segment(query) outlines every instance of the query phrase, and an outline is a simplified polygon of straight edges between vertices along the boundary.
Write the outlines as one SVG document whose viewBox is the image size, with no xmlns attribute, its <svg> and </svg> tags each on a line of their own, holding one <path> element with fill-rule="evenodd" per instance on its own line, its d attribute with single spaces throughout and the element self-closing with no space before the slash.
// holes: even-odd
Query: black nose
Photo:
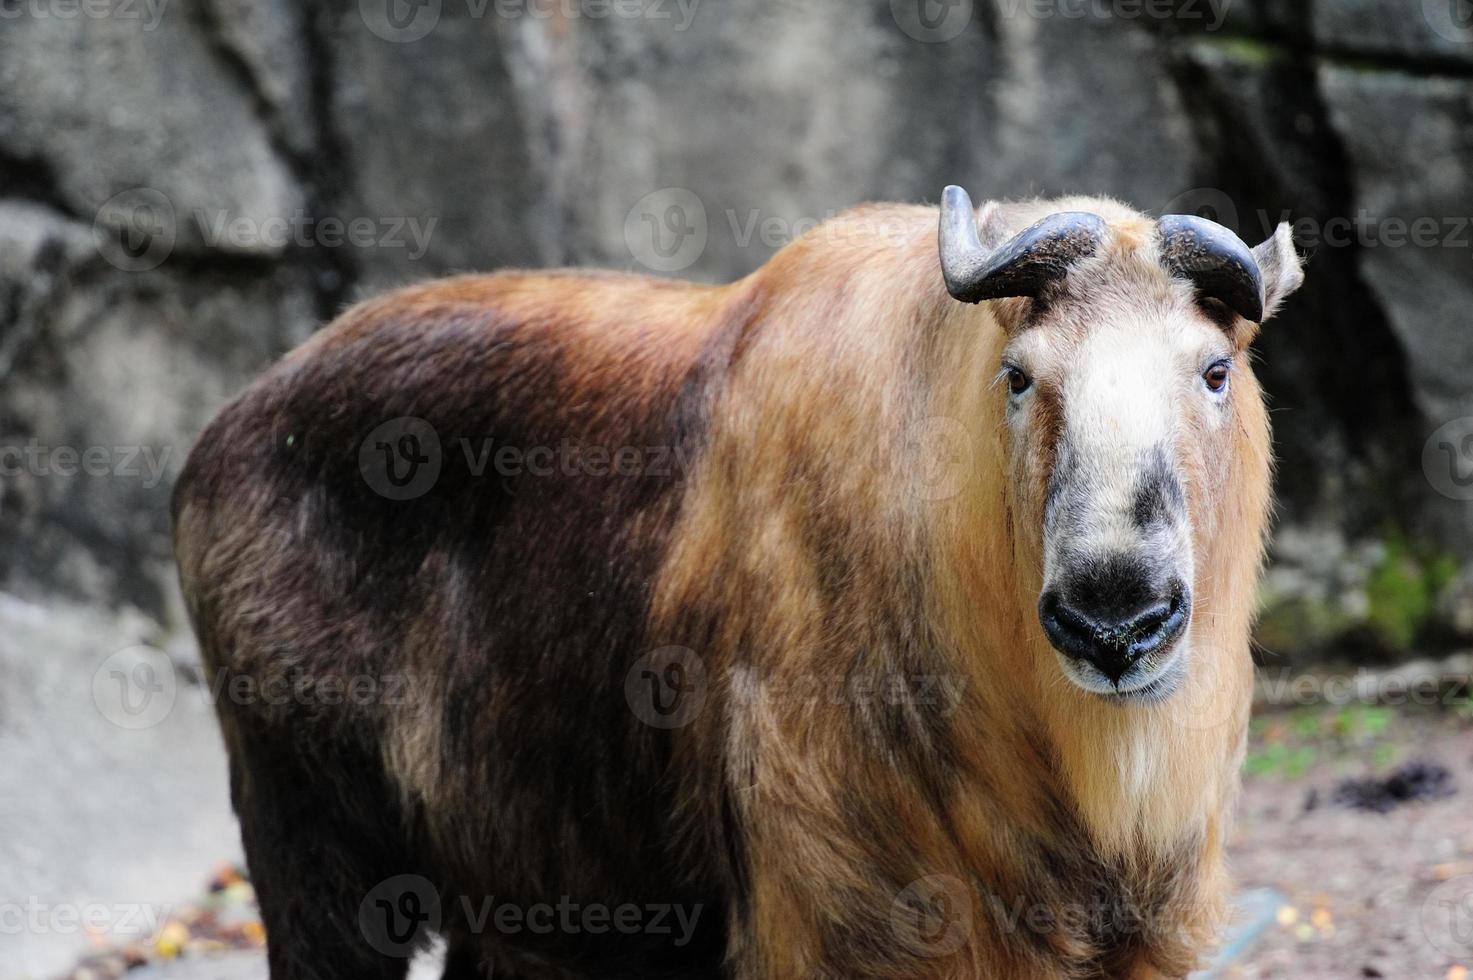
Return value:
<svg viewBox="0 0 1473 980">
<path fill-rule="evenodd" d="M 1041 623 L 1053 646 L 1066 656 L 1092 664 L 1113 682 L 1117 682 L 1142 658 L 1169 645 L 1183 630 L 1189 618 L 1190 596 L 1184 584 L 1176 581 L 1147 601 L 1121 604 L 1119 594 L 1085 593 L 1064 598 L 1071 590 L 1047 590 L 1041 598 L 1039 610 Z M 1130 590 L 1138 595 L 1145 590 Z"/>
</svg>

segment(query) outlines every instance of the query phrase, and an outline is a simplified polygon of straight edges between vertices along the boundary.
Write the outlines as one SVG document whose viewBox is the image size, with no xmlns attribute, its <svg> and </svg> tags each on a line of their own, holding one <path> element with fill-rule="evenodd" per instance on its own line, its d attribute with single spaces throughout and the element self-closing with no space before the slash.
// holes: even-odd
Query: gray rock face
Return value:
<svg viewBox="0 0 1473 980">
<path fill-rule="evenodd" d="M 153 2 L 63 19 L 43 3 L 6 17 L 0 48 L 0 437 L 45 459 L 2 478 L 0 588 L 139 607 L 174 620 L 165 508 L 169 478 L 208 417 L 253 375 L 346 302 L 416 278 L 509 266 L 589 264 L 718 281 L 745 274 L 826 215 L 869 199 L 934 200 L 946 182 L 964 182 L 978 198 L 1078 192 L 1109 193 L 1149 209 L 1211 212 L 1256 242 L 1284 216 L 1312 255 L 1309 283 L 1258 342 L 1277 427 L 1284 520 L 1314 539 L 1331 531 L 1353 545 L 1395 530 L 1431 561 L 1473 559 L 1473 525 L 1460 489 L 1455 422 L 1472 417 L 1469 248 L 1330 242 L 1334 222 L 1369 214 L 1381 242 L 1396 221 L 1453 220 L 1473 199 L 1466 159 L 1473 130 L 1470 0 L 1315 2 L 1256 0 L 1077 5 L 1030 0 L 882 0 L 771 4 L 750 0 L 460 0 L 249 3 L 211 0 L 195 7 Z M 151 450 L 163 476 L 120 474 L 122 452 Z M 1442 441 L 1454 447 L 1447 473 L 1437 473 Z M 1469 613 L 1456 603 L 1438 622 L 1465 622 Z"/>
<path fill-rule="evenodd" d="M 9 275 L 28 277 L 13 321 L 7 325 L 5 356 L 11 367 L 0 393 L 0 437 L 6 450 L 0 536 L 24 546 L 8 549 L 7 572 L 21 583 L 31 582 L 74 599 L 101 599 L 162 613 L 172 593 L 167 510 L 169 488 L 202 421 L 249 381 L 262 365 L 308 336 L 312 322 L 310 296 L 299 273 L 285 266 L 256 281 L 203 271 L 184 279 L 159 272 L 122 272 L 97 259 L 91 233 L 37 209 L 11 205 L 0 209 L 12 238 L 0 237 L 0 261 Z"/>
<path fill-rule="evenodd" d="M 1374 0 L 1316 0 L 1312 5 L 1315 39 L 1324 46 L 1348 52 L 1362 52 L 1406 58 L 1414 68 L 1416 63 L 1446 59 L 1451 62 L 1473 65 L 1473 5 L 1466 0 L 1408 0 L 1404 3 L 1378 2 Z"/>
<path fill-rule="evenodd" d="M 1099 189 L 1154 205 L 1163 186 L 1180 186 L 1190 167 L 1190 128 L 1149 35 L 1123 22 L 1031 17 L 1018 5 L 956 4 L 942 21 L 944 42 L 927 42 L 927 31 L 907 20 L 912 2 L 856 4 L 833 0 L 800 6 L 741 1 L 698 8 L 684 29 L 673 6 L 668 20 L 613 19 L 577 23 L 563 34 L 523 32 L 524 44 L 546 43 L 553 63 L 569 66 L 575 80 L 548 102 L 571 157 L 555 175 L 568 259 L 724 280 L 752 271 L 782 245 L 838 210 L 872 199 L 934 200 L 945 183 L 963 181 L 999 198 Z M 665 220 L 680 200 L 695 231 L 678 245 Z M 1112 104 L 1112 113 L 1078 112 L 1091 102 Z"/>
<path fill-rule="evenodd" d="M 572 260 L 684 274 L 709 281 L 749 273 L 783 243 L 831 212 L 875 196 L 885 184 L 917 194 L 905 177 L 914 164 L 891 152 L 903 114 L 893 80 L 902 70 L 905 36 L 879 22 L 865 6 L 825 0 L 815 4 L 776 5 L 743 0 L 700 7 L 685 30 L 677 22 L 622 18 L 577 23 L 558 43 L 577 46 L 567 59 L 585 66 L 572 144 L 577 160 L 562 177 Z"/>
<path fill-rule="evenodd" d="M 1473 158 L 1473 80 L 1327 67 L 1321 70 L 1322 91 L 1336 130 L 1342 133 L 1356 188 L 1356 216 L 1364 219 L 1363 245 L 1358 252 L 1360 272 L 1377 299 L 1404 357 L 1411 395 L 1425 423 L 1420 431 L 1409 433 L 1434 493 L 1425 496 L 1426 533 L 1463 556 L 1473 547 L 1473 458 L 1461 436 L 1473 432 L 1473 221 L 1473 195 L 1469 191 L 1469 160 Z M 1463 621 L 1472 611 L 1466 597 L 1459 603 L 1447 598 L 1455 612 L 1449 624 Z M 1438 454 L 1454 446 L 1452 457 Z"/>
<path fill-rule="evenodd" d="M 360 13 L 367 3 L 342 12 L 327 38 L 330 125 L 337 135 L 342 182 L 331 198 L 346 219 L 369 221 L 375 228 L 364 244 L 346 248 L 364 291 L 438 275 L 506 266 L 536 267 L 545 263 L 535 230 L 543 202 L 540 175 L 532 164 L 527 131 L 504 53 L 509 22 L 494 16 L 473 17 L 463 4 L 447 3 L 433 30 L 413 42 L 393 43 L 366 29 Z"/>
<path fill-rule="evenodd" d="M 219 219 L 240 219 L 254 225 L 285 216 L 300 205 L 300 195 L 252 108 L 251 99 L 199 28 L 164 3 L 118 7 L 109 18 L 32 13 L 52 9 L 45 4 L 8 13 L 0 47 L 0 158 L 23 162 L 46 186 L 49 202 L 89 224 L 100 212 L 109 224 L 119 213 L 103 206 L 118 194 L 148 187 L 167 203 L 180 252 L 213 249 L 271 257 L 281 253 L 255 237 L 239 242 L 210 235 Z"/>
<path fill-rule="evenodd" d="M 1342 134 L 1356 182 L 1358 211 L 1367 223 L 1359 261 L 1367 281 L 1389 313 L 1388 321 L 1406 353 L 1418 407 L 1431 419 L 1446 419 L 1473 412 L 1473 340 L 1469 301 L 1473 298 L 1473 204 L 1469 194 L 1469 162 L 1473 157 L 1473 81 L 1329 67 L 1322 69 L 1322 89 L 1337 131 Z"/>
</svg>

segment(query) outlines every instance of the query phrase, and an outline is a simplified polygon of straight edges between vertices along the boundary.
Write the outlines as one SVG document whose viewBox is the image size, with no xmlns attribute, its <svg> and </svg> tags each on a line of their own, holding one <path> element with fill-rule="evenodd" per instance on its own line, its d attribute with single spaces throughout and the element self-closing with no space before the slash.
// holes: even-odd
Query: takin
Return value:
<svg viewBox="0 0 1473 980">
<path fill-rule="evenodd" d="M 503 272 L 419 284 L 355 306 L 288 355 L 218 414 L 199 439 L 173 493 L 176 558 L 229 755 L 232 796 L 264 921 L 273 980 L 399 980 L 417 949 L 443 939 L 446 978 L 1182 978 L 1213 948 L 1227 887 L 1223 853 L 1251 699 L 1250 627 L 1270 502 L 1270 427 L 1248 348 L 1260 325 L 1303 278 L 1287 225 L 1252 250 L 1227 229 L 1195 216 L 1150 217 L 1098 197 L 974 205 L 954 186 L 935 207 L 864 205 L 808 232 L 745 279 L 719 287 L 597 271 Z"/>
</svg>

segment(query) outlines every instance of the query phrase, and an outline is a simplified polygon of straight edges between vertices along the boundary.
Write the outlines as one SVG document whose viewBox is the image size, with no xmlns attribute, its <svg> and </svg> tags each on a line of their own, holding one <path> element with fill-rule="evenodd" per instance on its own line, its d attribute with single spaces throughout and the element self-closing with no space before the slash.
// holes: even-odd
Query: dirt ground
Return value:
<svg viewBox="0 0 1473 980">
<path fill-rule="evenodd" d="M 1254 722 L 1242 799 L 1229 853 L 1240 888 L 1271 887 L 1287 897 L 1276 919 L 1246 955 L 1221 975 L 1229 977 L 1309 980 L 1369 977 L 1464 980 L 1473 969 L 1473 719 L 1467 710 L 1437 711 L 1360 706 L 1347 708 L 1305 708 L 1259 716 Z M 1448 770 L 1435 788 L 1450 795 L 1393 805 L 1385 812 L 1356 809 L 1334 798 L 1343 780 L 1388 775 L 1418 762 L 1428 763 L 1420 772 Z"/>
</svg>

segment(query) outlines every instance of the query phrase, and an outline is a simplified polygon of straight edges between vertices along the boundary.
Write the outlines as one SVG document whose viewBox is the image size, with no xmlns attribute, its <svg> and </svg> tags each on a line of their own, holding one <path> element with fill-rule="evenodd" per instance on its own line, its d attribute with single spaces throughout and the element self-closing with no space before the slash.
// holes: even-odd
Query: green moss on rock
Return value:
<svg viewBox="0 0 1473 980">
<path fill-rule="evenodd" d="M 1401 533 L 1393 531 L 1386 537 L 1384 558 L 1372 571 L 1366 586 L 1368 603 L 1367 624 L 1379 640 L 1392 650 L 1404 651 L 1412 649 L 1419 635 L 1430 622 L 1436 611 L 1438 595 L 1457 573 L 1457 563 L 1451 557 L 1412 547 Z"/>
</svg>

